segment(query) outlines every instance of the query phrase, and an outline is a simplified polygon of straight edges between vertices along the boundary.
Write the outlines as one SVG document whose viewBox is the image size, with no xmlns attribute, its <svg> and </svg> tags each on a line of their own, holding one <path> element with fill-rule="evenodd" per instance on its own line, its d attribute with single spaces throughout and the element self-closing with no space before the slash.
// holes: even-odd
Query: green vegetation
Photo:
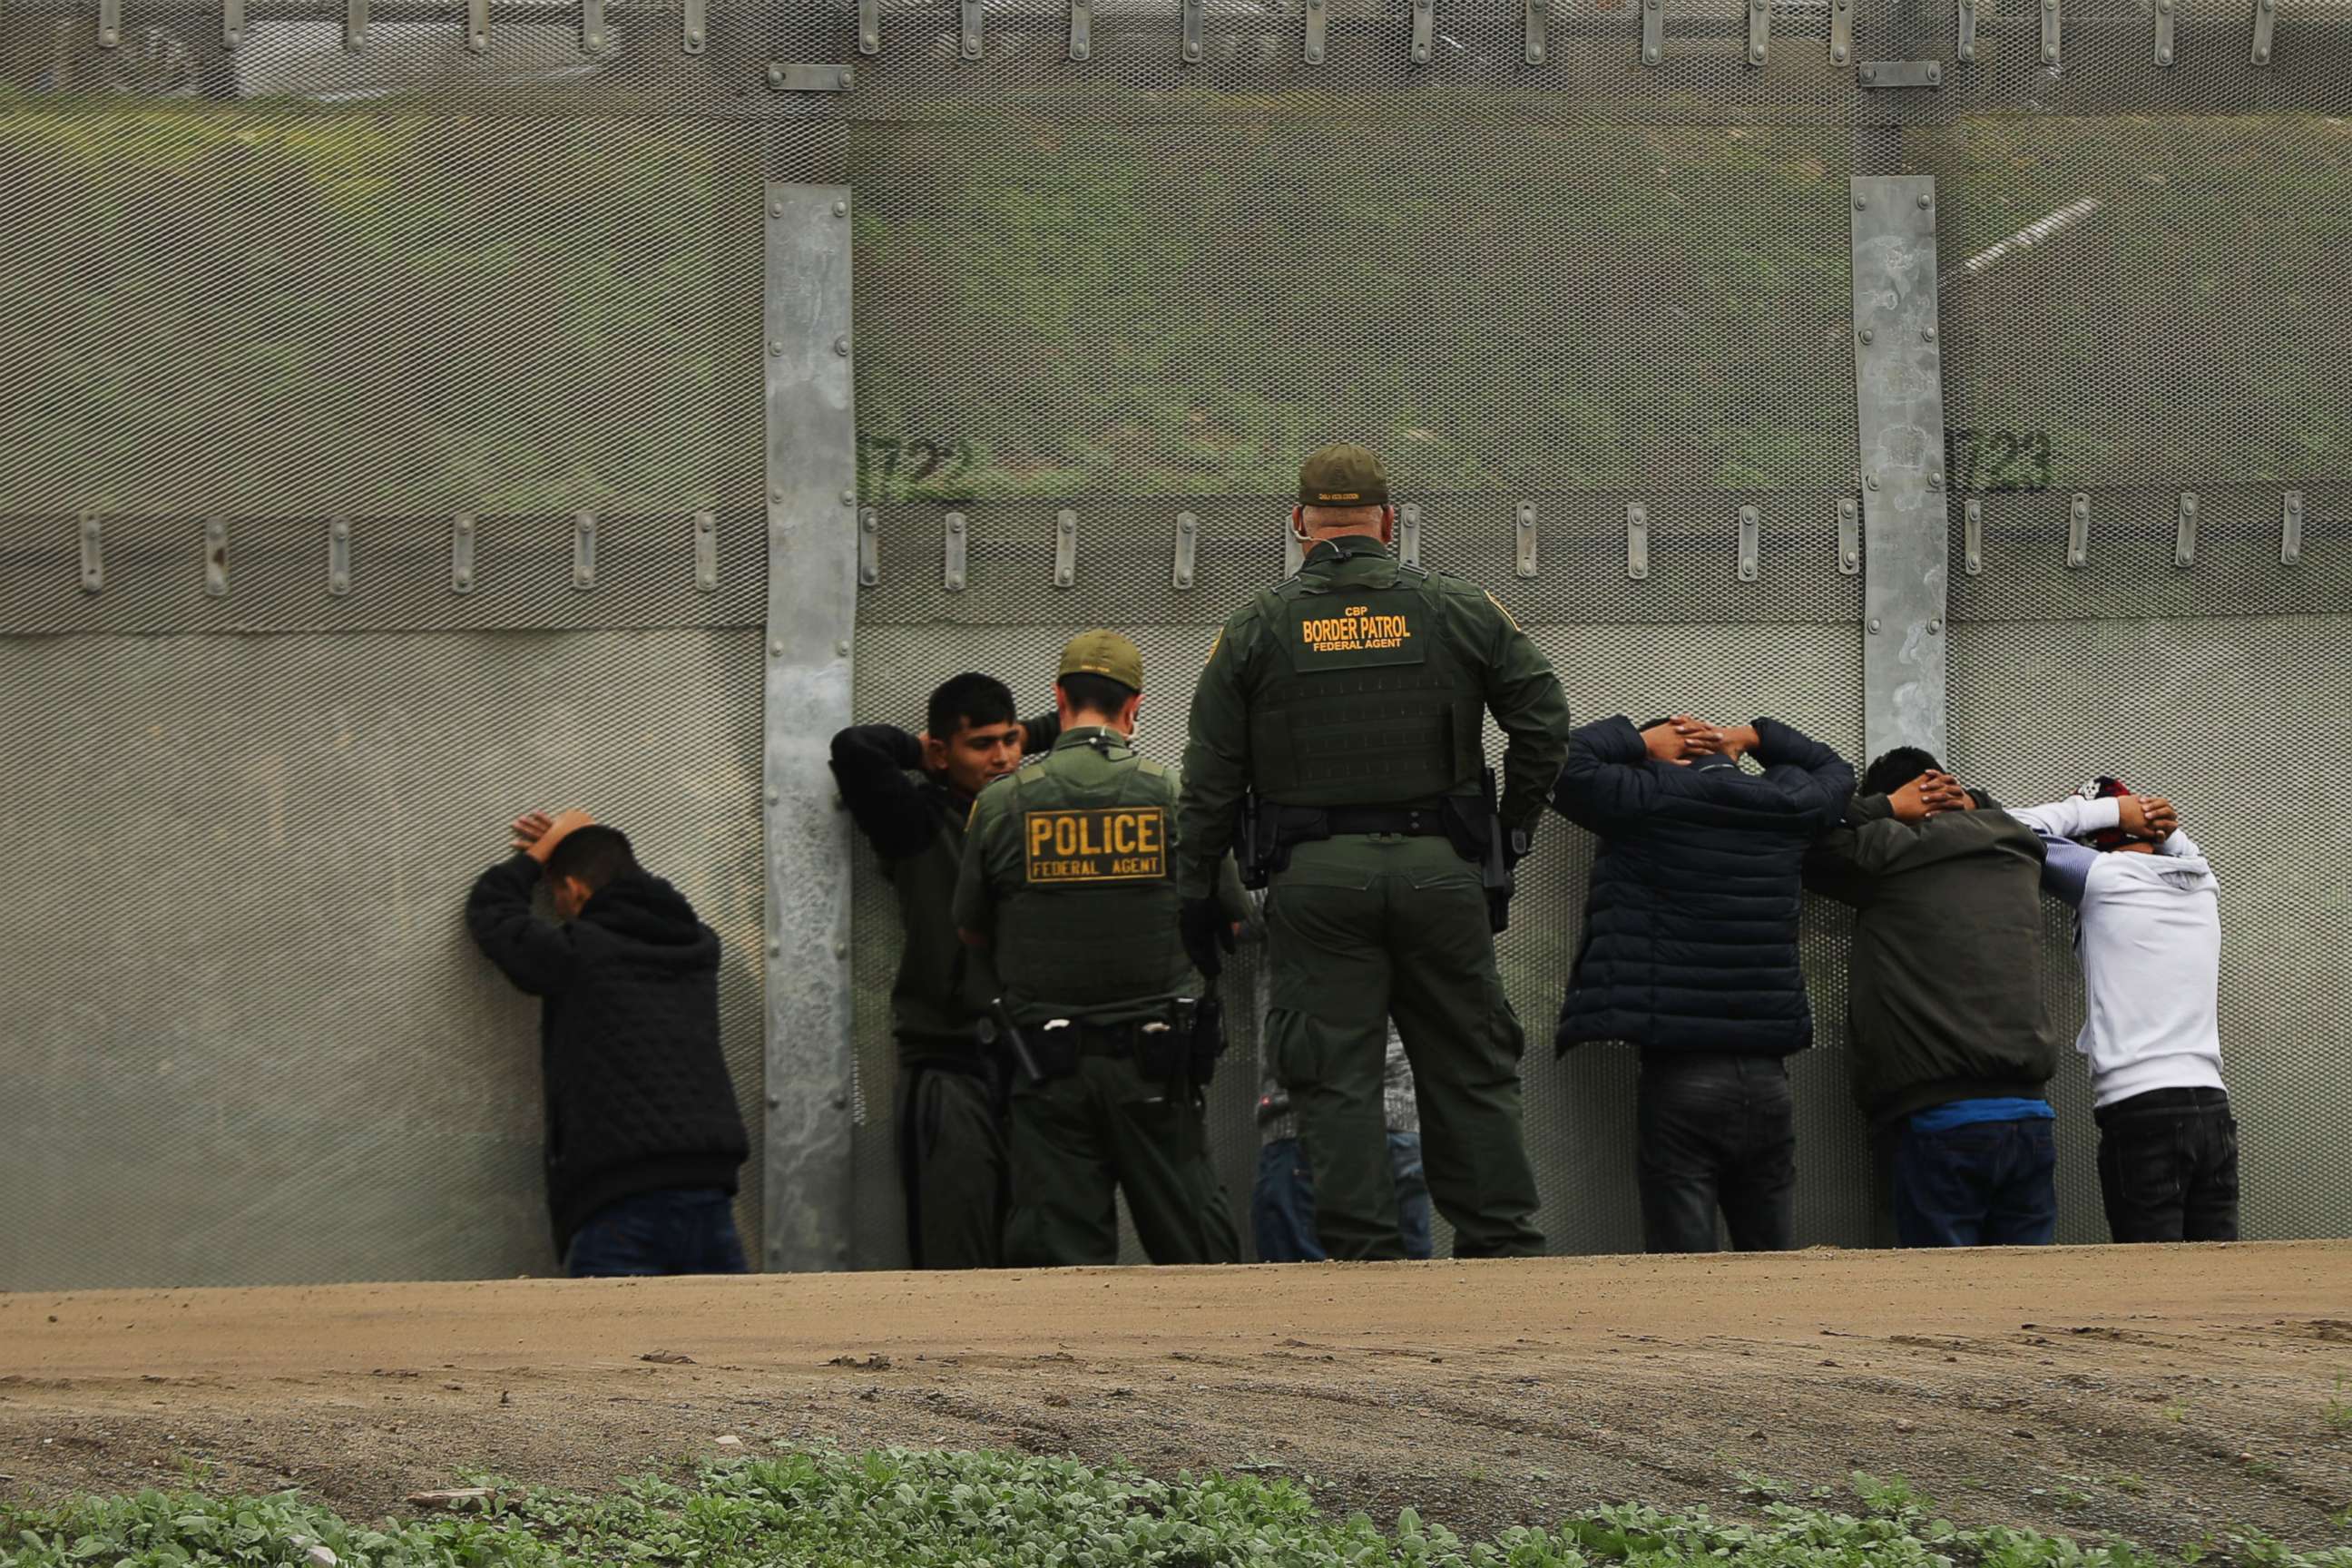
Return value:
<svg viewBox="0 0 2352 1568">
<path fill-rule="evenodd" d="M 1202 1568 L 1255 1563 L 1294 1568 L 2157 1568 L 2168 1560 L 2116 1541 L 2096 1546 L 2003 1527 L 1964 1531 L 1928 1516 L 1903 1480 L 1855 1476 L 1861 1512 L 1829 1511 L 1771 1500 L 1753 1525 L 1628 1506 L 1586 1510 L 1549 1529 L 1508 1529 L 1488 1541 L 1466 1541 L 1406 1509 L 1386 1532 L 1361 1513 L 1336 1520 L 1316 1508 L 1312 1483 L 1215 1476 L 1167 1482 L 1066 1459 L 895 1450 L 866 1455 L 794 1454 L 706 1468 L 690 1487 L 642 1478 L 603 1500 L 520 1489 L 502 1490 L 483 1513 L 355 1526 L 289 1493 L 236 1500 L 154 1490 L 126 1498 L 77 1500 L 51 1508 L 0 1504 L 0 1568 L 305 1568 L 320 1546 L 343 1568 L 553 1568 L 575 1563 L 724 1568 L 761 1564 L 1022 1565 L 1025 1568 Z M 2210 1550 L 2233 1562 L 2275 1568 L 2352 1568 L 2352 1550 L 2297 1553 L 2264 1538 L 2240 1535 Z"/>
</svg>

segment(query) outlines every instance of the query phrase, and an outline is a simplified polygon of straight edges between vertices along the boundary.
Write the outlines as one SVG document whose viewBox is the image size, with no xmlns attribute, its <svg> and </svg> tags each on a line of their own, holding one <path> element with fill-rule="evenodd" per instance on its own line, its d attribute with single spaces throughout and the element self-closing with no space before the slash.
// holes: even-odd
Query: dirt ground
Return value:
<svg viewBox="0 0 2352 1568">
<path fill-rule="evenodd" d="M 1798 1497 L 1858 1470 L 1906 1477 L 1958 1523 L 2009 1522 L 2171 1548 L 2250 1526 L 2302 1548 L 2352 1544 L 2352 1242 L 2213 1247 L 1797 1255 L 930 1276 L 887 1274 L 640 1281 L 544 1281 L 0 1295 L 0 1496 L 184 1483 L 252 1491 L 298 1485 L 353 1518 L 403 1511 L 402 1495 L 479 1468 L 516 1480 L 595 1489 L 617 1477 L 785 1442 L 999 1447 L 1130 1461 L 1158 1474 L 1213 1467 L 1314 1478 L 1324 1506 L 1391 1519 L 1400 1507 L 1480 1533 L 1601 1500 L 1751 1512 L 1761 1498 L 1741 1477 L 1773 1477 Z"/>
</svg>

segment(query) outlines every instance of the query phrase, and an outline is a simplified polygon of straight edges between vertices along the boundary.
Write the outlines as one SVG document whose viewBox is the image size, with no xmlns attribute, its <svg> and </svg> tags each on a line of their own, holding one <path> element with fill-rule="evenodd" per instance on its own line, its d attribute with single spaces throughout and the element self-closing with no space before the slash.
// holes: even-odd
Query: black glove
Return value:
<svg viewBox="0 0 2352 1568">
<path fill-rule="evenodd" d="M 1180 911 L 1180 929 L 1186 953 L 1206 979 L 1213 982 L 1222 973 L 1222 953 L 1234 952 L 1235 944 L 1232 925 L 1215 897 L 1184 900 Z"/>
</svg>

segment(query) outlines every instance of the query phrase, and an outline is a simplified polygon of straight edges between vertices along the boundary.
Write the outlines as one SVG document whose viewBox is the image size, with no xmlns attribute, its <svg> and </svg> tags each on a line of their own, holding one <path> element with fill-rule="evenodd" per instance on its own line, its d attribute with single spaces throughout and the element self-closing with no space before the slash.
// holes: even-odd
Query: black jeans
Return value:
<svg viewBox="0 0 2352 1568">
<path fill-rule="evenodd" d="M 2104 1202 L 2114 1242 L 2228 1241 L 2238 1239 L 2239 1155 L 2237 1128 L 2225 1091 L 2209 1089 L 2169 1089 L 2148 1091 L 2099 1110 L 2095 1115 L 2101 1132 L 2098 1160 Z"/>
<path fill-rule="evenodd" d="M 1644 1053 L 1637 1100 L 1637 1163 L 1645 1247 L 1650 1253 L 1717 1251 L 1716 1212 L 1719 1204 L 1735 1250 L 1784 1250 L 1792 1247 L 1795 1169 L 1793 1101 L 1785 1063 L 1777 1058 L 1650 1050 Z"/>
</svg>

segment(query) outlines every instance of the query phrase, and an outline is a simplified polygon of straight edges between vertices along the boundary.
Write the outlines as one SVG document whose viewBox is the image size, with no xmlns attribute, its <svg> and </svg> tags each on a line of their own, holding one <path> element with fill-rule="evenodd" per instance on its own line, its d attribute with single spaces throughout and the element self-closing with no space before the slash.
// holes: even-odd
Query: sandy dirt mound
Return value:
<svg viewBox="0 0 2352 1568">
<path fill-rule="evenodd" d="M 37 1495 L 202 1481 L 213 1490 L 300 1487 L 353 1517 L 399 1510 L 403 1495 L 478 1468 L 523 1481 L 585 1489 L 781 1442 L 1001 1447 L 1128 1460 L 1160 1474 L 1209 1467 L 1314 1478 L 1324 1506 L 1391 1518 L 1400 1506 L 1479 1533 L 1598 1500 L 1752 1510 L 1766 1476 L 1801 1498 L 1856 1470 L 1906 1478 L 1958 1523 L 2012 1522 L 2171 1548 L 2251 1527 L 2300 1547 L 2352 1544 L 2352 1243 L 2201 1247 L 1554 1259 L 1506 1263 L 464 1283 L 0 1296 L 0 1491 Z"/>
</svg>

